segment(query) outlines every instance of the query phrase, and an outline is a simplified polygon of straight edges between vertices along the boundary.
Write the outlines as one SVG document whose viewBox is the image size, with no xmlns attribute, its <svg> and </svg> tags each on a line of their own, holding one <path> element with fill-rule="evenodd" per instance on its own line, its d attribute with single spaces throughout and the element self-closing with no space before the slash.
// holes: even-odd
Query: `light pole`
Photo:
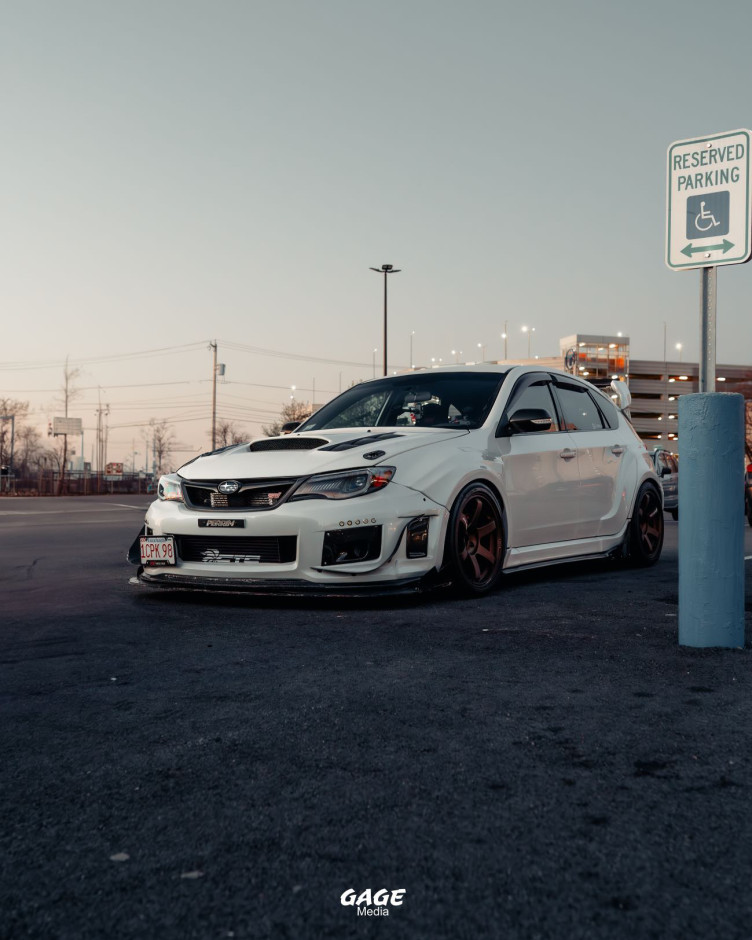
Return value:
<svg viewBox="0 0 752 940">
<path fill-rule="evenodd" d="M 375 346 L 372 350 L 372 378 L 375 378 L 375 355 L 377 351 L 376 347 Z"/>
<path fill-rule="evenodd" d="M 481 362 L 485 361 L 485 345 L 479 342 L 478 344 L 477 342 L 477 346 L 481 351 Z"/>
<path fill-rule="evenodd" d="M 370 269 L 378 273 L 383 273 L 384 279 L 384 301 L 383 324 L 383 376 L 387 375 L 388 348 L 387 339 L 387 275 L 392 274 L 399 273 L 401 269 L 396 269 L 390 264 L 382 264 L 381 268 L 370 267 Z"/>
<path fill-rule="evenodd" d="M 504 342 L 504 360 L 507 360 L 508 357 L 507 352 L 508 330 L 508 321 L 505 322 L 504 332 L 500 335 Z"/>
<path fill-rule="evenodd" d="M 523 326 L 521 329 L 523 333 L 526 333 L 528 338 L 528 359 L 532 358 L 531 353 L 531 347 L 532 333 L 535 332 L 535 327 L 531 327 Z"/>
<path fill-rule="evenodd" d="M 679 360 L 680 363 L 682 360 L 682 347 L 683 349 L 682 343 L 676 343 L 676 348 L 678 352 Z"/>
<path fill-rule="evenodd" d="M 413 353 L 413 339 L 415 332 L 413 329 L 410 334 L 410 350 L 409 365 L 411 370 L 415 369 L 414 368 Z"/>
</svg>

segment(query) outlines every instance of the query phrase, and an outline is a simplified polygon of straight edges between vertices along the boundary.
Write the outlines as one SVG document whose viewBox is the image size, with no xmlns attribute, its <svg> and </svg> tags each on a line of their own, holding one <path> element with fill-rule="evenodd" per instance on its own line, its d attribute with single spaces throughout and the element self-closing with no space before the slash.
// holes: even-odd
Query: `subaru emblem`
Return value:
<svg viewBox="0 0 752 940">
<path fill-rule="evenodd" d="M 228 495 L 237 493 L 240 488 L 240 483 L 237 481 L 224 481 L 218 485 L 218 491 L 223 494 Z"/>
</svg>

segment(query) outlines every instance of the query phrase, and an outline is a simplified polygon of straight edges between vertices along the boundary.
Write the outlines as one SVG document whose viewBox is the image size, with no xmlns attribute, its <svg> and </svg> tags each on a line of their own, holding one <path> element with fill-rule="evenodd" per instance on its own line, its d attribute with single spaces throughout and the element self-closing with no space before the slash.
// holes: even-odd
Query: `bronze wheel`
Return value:
<svg viewBox="0 0 752 940">
<path fill-rule="evenodd" d="M 634 513 L 630 524 L 629 537 L 629 557 L 632 564 L 639 566 L 648 566 L 654 564 L 660 556 L 664 537 L 664 521 L 661 498 L 656 488 L 651 483 L 645 483 L 640 489 L 637 496 Z"/>
<path fill-rule="evenodd" d="M 447 557 L 456 587 L 466 593 L 479 595 L 491 590 L 497 584 L 503 564 L 504 543 L 502 513 L 498 499 L 489 487 L 481 483 L 475 483 L 465 488 L 457 498 L 451 512 L 447 540 Z"/>
</svg>

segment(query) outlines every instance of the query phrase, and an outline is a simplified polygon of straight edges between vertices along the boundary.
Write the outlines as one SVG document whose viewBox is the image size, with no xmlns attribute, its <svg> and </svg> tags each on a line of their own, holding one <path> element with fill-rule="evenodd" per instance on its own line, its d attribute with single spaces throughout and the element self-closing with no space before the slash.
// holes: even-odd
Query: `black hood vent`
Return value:
<svg viewBox="0 0 752 940">
<path fill-rule="evenodd" d="M 325 439 L 289 437 L 279 439 L 275 438 L 258 440 L 250 444 L 250 452 L 271 451 L 302 450 L 309 450 L 318 448 L 329 443 Z"/>
<path fill-rule="evenodd" d="M 368 446 L 376 442 L 405 436 L 399 433 L 389 432 L 390 433 L 373 434 L 337 443 L 322 447 L 321 449 L 327 451 L 344 451 L 362 446 Z"/>
</svg>

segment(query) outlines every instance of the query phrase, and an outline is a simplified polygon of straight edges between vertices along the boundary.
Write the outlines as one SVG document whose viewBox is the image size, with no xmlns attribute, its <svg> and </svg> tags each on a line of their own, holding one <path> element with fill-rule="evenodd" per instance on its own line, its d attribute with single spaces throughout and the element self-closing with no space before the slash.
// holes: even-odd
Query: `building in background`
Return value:
<svg viewBox="0 0 752 940">
<path fill-rule="evenodd" d="M 634 360 L 630 358 L 629 337 L 618 334 L 614 336 L 586 334 L 576 334 L 559 339 L 560 356 L 515 361 L 561 369 L 583 377 L 605 391 L 615 377 L 628 383 L 632 397 L 630 412 L 634 428 L 651 451 L 659 443 L 675 453 L 679 453 L 678 422 L 678 402 L 681 395 L 699 392 L 699 364 L 677 361 Z M 747 399 L 752 399 L 752 366 L 716 364 L 717 391 L 742 394 Z"/>
</svg>

